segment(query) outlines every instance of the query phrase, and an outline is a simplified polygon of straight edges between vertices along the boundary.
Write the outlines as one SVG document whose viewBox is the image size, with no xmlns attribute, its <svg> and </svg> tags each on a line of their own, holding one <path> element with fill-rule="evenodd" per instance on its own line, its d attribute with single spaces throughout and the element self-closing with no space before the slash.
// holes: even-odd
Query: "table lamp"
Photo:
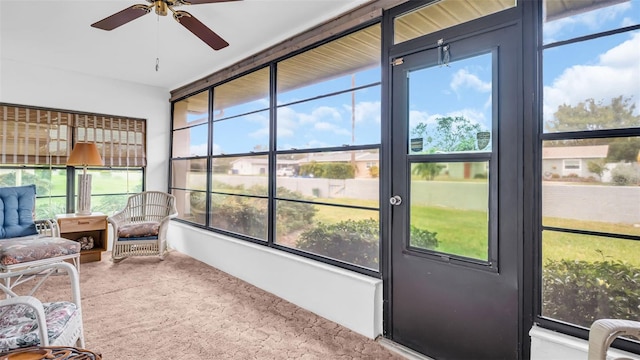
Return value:
<svg viewBox="0 0 640 360">
<path fill-rule="evenodd" d="M 95 143 L 84 143 L 80 142 L 76 143 L 66 163 L 67 166 L 83 166 L 83 173 L 78 175 L 78 203 L 76 211 L 77 215 L 91 215 L 91 175 L 87 173 L 87 166 L 104 166 L 104 163 L 100 155 L 97 147 Z"/>
</svg>

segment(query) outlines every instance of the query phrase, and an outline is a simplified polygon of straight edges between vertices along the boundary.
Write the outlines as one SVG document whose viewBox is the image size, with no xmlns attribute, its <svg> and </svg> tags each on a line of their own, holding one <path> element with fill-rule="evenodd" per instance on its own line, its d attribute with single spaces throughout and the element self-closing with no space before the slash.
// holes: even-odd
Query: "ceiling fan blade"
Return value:
<svg viewBox="0 0 640 360">
<path fill-rule="evenodd" d="M 181 24 L 199 38 L 215 50 L 219 50 L 229 45 L 229 43 L 224 40 L 201 22 L 186 11 L 175 11 L 174 18 Z"/>
<path fill-rule="evenodd" d="M 129 22 L 138 18 L 150 12 L 153 6 L 144 5 L 138 4 L 125 9 L 90 25 L 93 27 L 109 31 L 114 29 Z"/>
<path fill-rule="evenodd" d="M 214 3 L 224 2 L 239 1 L 243 1 L 241 0 L 181 0 L 182 3 L 189 5 L 203 4 Z"/>
</svg>

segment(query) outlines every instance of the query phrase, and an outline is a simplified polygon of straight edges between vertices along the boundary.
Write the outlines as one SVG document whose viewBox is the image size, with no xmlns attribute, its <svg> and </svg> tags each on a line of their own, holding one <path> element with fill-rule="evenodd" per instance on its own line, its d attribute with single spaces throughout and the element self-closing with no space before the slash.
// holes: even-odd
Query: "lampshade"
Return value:
<svg viewBox="0 0 640 360">
<path fill-rule="evenodd" d="M 104 163 L 100 155 L 97 147 L 95 143 L 76 143 L 65 165 L 76 166 L 103 166 Z"/>
</svg>

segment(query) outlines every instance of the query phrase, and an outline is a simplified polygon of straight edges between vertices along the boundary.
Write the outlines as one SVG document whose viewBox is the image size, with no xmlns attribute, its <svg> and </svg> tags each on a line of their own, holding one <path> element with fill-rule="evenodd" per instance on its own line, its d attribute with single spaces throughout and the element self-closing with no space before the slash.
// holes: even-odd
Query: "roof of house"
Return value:
<svg viewBox="0 0 640 360">
<path fill-rule="evenodd" d="M 596 145 L 592 146 L 576 146 L 554 147 L 544 147 L 542 153 L 542 159 L 570 159 L 591 158 L 589 159 L 598 158 L 605 158 L 607 157 L 609 145 Z"/>
</svg>

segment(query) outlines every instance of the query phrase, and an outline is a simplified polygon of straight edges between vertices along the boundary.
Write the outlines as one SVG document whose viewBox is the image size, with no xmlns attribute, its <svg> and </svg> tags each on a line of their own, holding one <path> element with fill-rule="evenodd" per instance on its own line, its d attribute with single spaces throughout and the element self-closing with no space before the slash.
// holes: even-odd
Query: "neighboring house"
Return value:
<svg viewBox="0 0 640 360">
<path fill-rule="evenodd" d="M 248 158 L 240 158 L 231 162 L 231 167 L 230 174 L 239 175 L 266 175 L 268 172 L 268 158 L 263 158 L 250 157 Z M 297 168 L 298 160 L 277 160 L 277 170 L 286 169 L 288 170 Z"/>
<path fill-rule="evenodd" d="M 375 167 L 379 167 L 379 154 L 370 152 L 362 152 L 348 153 L 334 153 L 322 154 L 324 153 L 315 154 L 304 159 L 301 159 L 299 163 L 300 165 L 313 162 L 322 163 L 332 162 L 333 163 L 354 163 L 356 167 L 355 176 L 357 178 L 371 178 L 370 168 Z"/>
<path fill-rule="evenodd" d="M 558 147 L 544 147 L 542 151 L 542 170 L 545 178 L 550 178 L 554 176 L 559 177 L 574 176 L 586 178 L 591 177 L 599 178 L 597 174 L 590 172 L 588 168 L 589 161 L 603 160 L 607 157 L 609 145 L 595 145 L 593 146 L 580 146 Z"/>
</svg>

